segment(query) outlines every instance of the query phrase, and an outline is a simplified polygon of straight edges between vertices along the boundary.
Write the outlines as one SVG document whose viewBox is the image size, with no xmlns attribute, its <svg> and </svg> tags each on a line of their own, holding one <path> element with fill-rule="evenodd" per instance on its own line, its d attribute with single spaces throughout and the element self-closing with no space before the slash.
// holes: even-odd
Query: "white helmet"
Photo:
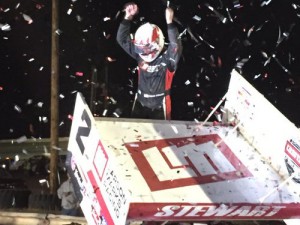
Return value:
<svg viewBox="0 0 300 225">
<path fill-rule="evenodd" d="M 134 42 L 135 46 L 135 50 L 140 56 L 144 61 L 149 62 L 153 61 L 159 55 L 162 50 L 164 46 L 164 36 L 160 28 L 153 24 L 148 23 L 144 24 L 138 28 L 135 34 L 135 38 Z"/>
</svg>

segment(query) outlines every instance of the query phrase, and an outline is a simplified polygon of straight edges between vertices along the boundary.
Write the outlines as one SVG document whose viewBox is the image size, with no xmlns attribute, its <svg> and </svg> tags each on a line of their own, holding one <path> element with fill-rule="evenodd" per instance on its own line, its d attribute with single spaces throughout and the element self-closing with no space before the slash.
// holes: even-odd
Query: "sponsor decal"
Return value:
<svg viewBox="0 0 300 225">
<path fill-rule="evenodd" d="M 126 207 L 127 202 L 128 200 L 126 195 L 125 197 L 125 192 L 119 181 L 116 176 L 115 171 L 110 168 L 108 168 L 105 172 L 105 180 L 103 181 L 104 191 L 109 200 L 110 203 L 112 207 L 113 211 L 112 213 L 111 211 L 111 215 L 113 212 L 118 221 L 119 220 L 121 216 L 121 212 L 124 207 Z"/>
<path fill-rule="evenodd" d="M 204 221 L 213 220 L 231 220 L 235 219 L 240 220 L 247 219 L 260 220 L 264 219 L 269 220 L 276 220 L 292 218 L 299 218 L 299 203 L 293 203 L 286 204 L 282 203 L 262 204 L 240 203 L 221 204 L 213 203 L 194 203 L 196 204 L 173 202 L 174 203 L 132 203 L 128 215 L 128 219 L 134 219 L 158 221 L 197 221 L 206 220 Z"/>
<path fill-rule="evenodd" d="M 229 206 L 222 204 L 218 206 L 212 205 L 199 205 L 195 206 L 189 205 L 184 206 L 174 205 L 168 205 L 164 206 L 161 210 L 154 215 L 156 217 L 169 217 L 171 216 L 175 218 L 178 217 L 213 217 L 211 216 L 220 217 L 271 217 L 278 213 L 282 208 L 285 208 L 285 206 L 261 206 L 239 205 Z"/>
<path fill-rule="evenodd" d="M 298 144 L 292 140 L 288 141 L 287 140 L 286 149 L 285 147 L 285 152 L 288 156 L 296 165 L 298 168 L 300 165 L 300 152 L 299 148 L 300 149 Z"/>
<path fill-rule="evenodd" d="M 107 166 L 108 160 L 108 156 L 101 142 L 99 140 L 97 148 L 95 152 L 93 163 L 94 166 L 97 174 L 100 180 L 101 181 L 102 181 L 103 175 Z"/>
<path fill-rule="evenodd" d="M 285 161 L 289 175 L 293 175 L 293 179 L 296 183 L 300 183 L 300 174 L 299 170 L 300 164 L 300 148 L 298 142 L 297 144 L 293 139 L 290 140 L 286 142 L 285 151 Z"/>
<path fill-rule="evenodd" d="M 101 216 L 97 218 L 102 221 L 104 220 L 107 221 L 108 224 L 112 224 L 113 225 L 115 224 L 113 220 L 112 216 L 108 208 L 103 195 L 97 183 L 93 173 L 91 172 L 93 171 L 89 171 L 87 174 L 89 178 L 91 184 L 93 188 L 93 191 L 96 196 L 96 197 L 94 200 L 94 201 L 99 204 L 93 204 L 93 205 L 98 208 L 93 211 L 97 212 L 101 212 Z M 88 214 L 87 216 L 89 216 Z"/>
<path fill-rule="evenodd" d="M 205 135 L 189 137 L 166 139 L 139 142 L 125 143 L 126 148 L 128 149 L 140 172 L 141 172 L 151 191 L 155 191 L 200 184 L 216 182 L 220 181 L 238 179 L 253 176 L 250 172 L 223 141 L 218 147 L 214 145 L 222 139 L 216 134 Z"/>
</svg>

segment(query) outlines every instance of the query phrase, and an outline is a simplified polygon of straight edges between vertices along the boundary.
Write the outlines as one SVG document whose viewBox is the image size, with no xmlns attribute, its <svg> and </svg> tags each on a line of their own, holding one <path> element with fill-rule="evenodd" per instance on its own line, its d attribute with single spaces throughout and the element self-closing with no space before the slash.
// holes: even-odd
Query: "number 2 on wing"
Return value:
<svg viewBox="0 0 300 225">
<path fill-rule="evenodd" d="M 91 129 L 91 121 L 88 114 L 86 110 L 84 109 L 81 116 L 81 120 L 86 122 L 86 125 L 88 126 L 82 127 L 84 126 L 79 126 L 78 129 L 76 136 L 76 141 L 82 154 L 84 153 L 85 148 L 81 138 L 82 136 L 87 137 L 89 136 Z"/>
</svg>

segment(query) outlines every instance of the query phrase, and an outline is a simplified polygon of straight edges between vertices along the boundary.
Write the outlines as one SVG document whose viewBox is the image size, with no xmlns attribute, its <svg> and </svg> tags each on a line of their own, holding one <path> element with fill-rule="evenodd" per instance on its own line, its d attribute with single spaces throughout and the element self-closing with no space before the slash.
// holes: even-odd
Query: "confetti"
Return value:
<svg viewBox="0 0 300 225">
<path fill-rule="evenodd" d="M 43 5 L 38 3 L 38 4 L 35 5 L 36 9 L 41 9 L 45 6 Z"/>
<path fill-rule="evenodd" d="M 68 15 L 71 15 L 72 12 L 72 8 L 69 8 L 67 12 Z"/>
<path fill-rule="evenodd" d="M 200 17 L 197 15 L 196 15 L 192 18 L 195 20 L 199 22 L 200 20 L 201 22 L 201 17 Z"/>
<path fill-rule="evenodd" d="M 269 5 L 272 0 L 266 0 L 268 1 L 263 1 L 261 4 L 261 6 L 265 6 Z"/>
<path fill-rule="evenodd" d="M 188 28 L 185 29 L 179 34 L 178 39 L 181 39 L 183 35 L 186 35 L 187 29 Z"/>
<path fill-rule="evenodd" d="M 104 109 L 102 115 L 103 116 L 105 117 L 107 114 L 108 110 L 106 109 Z"/>
<path fill-rule="evenodd" d="M 196 37 L 192 32 L 190 28 L 188 26 L 187 31 L 188 33 L 194 42 L 195 41 L 197 43 L 199 43 L 199 41 Z"/>
<path fill-rule="evenodd" d="M 185 85 L 187 85 L 191 84 L 190 80 L 187 80 L 185 83 Z"/>
<path fill-rule="evenodd" d="M 26 149 L 22 149 L 22 153 L 27 154 L 28 154 L 27 150 Z"/>
<path fill-rule="evenodd" d="M 44 116 L 45 117 L 41 117 L 41 121 L 45 123 L 49 122 L 48 121 L 48 118 Z"/>
<path fill-rule="evenodd" d="M 194 106 L 194 102 L 187 102 L 187 105 L 190 107 Z"/>
<path fill-rule="evenodd" d="M 298 21 L 300 17 L 300 7 L 297 1 L 285 1 L 280 4 L 270 0 L 250 1 L 251 2 L 237 0 L 227 1 L 218 0 L 202 2 L 188 1 L 184 7 L 172 5 L 176 2 L 164 1 L 176 9 L 174 22 L 179 29 L 179 37 L 184 44 L 182 61 L 174 81 L 174 94 L 183 86 L 189 89 L 184 95 L 180 94 L 178 105 L 185 107 L 188 113 L 174 106 L 175 118 L 201 121 L 207 113 L 206 109 L 210 103 L 210 98 L 216 96 L 226 85 L 224 79 L 234 67 L 263 90 L 271 84 L 272 90 L 266 89 L 264 94 L 274 96 L 274 101 L 280 101 L 283 95 L 278 94 L 280 89 L 288 95 L 299 92 L 298 66 L 299 54 L 296 50 L 298 33 Z M 93 1 L 85 1 L 85 10 L 79 10 L 75 5 L 80 1 L 72 0 L 65 4 L 62 21 L 68 21 L 69 28 L 61 23 L 61 28 L 55 31 L 61 41 L 61 46 L 60 54 L 63 67 L 61 71 L 62 82 L 60 100 L 65 99 L 77 92 L 82 92 L 89 96 L 90 86 L 97 86 L 97 82 L 90 81 L 90 68 L 93 63 L 99 65 L 98 79 L 102 81 L 102 64 L 108 64 L 110 88 L 119 85 L 126 91 L 118 93 L 117 88 L 108 94 L 114 99 L 102 99 L 93 101 L 96 110 L 95 115 L 114 116 L 114 108 L 120 108 L 123 112 L 125 108 L 122 104 L 126 101 L 127 106 L 133 102 L 138 71 L 136 66 L 127 65 L 127 60 L 123 61 L 123 55 L 115 55 L 116 46 L 110 44 L 116 34 L 115 23 L 121 19 L 123 12 L 115 7 L 109 7 L 112 2 L 107 2 L 95 7 Z M 35 98 L 39 96 L 47 97 L 41 89 L 44 85 L 42 76 L 37 77 L 33 71 L 37 70 L 41 76 L 50 68 L 49 59 L 36 52 L 44 50 L 43 45 L 50 46 L 47 40 L 34 32 L 36 24 L 47 27 L 49 21 L 44 21 L 45 12 L 49 11 L 49 4 L 45 5 L 38 1 L 32 1 L 30 8 L 21 1 L 16 1 L 8 6 L 1 4 L 0 9 L 1 16 L 0 27 L 1 39 L 5 45 L 1 57 L 1 67 L 4 72 L 2 77 L 11 77 L 15 70 L 26 78 L 25 83 L 31 82 L 30 86 L 37 82 L 38 88 L 32 87 L 36 92 L 36 96 L 25 97 L 24 102 L 17 101 L 22 114 L 32 107 L 46 108 L 47 99 Z M 13 91 L 19 96 L 28 96 L 16 82 L 15 89 L 11 89 L 12 85 L 1 81 L 0 88 L 1 97 L 5 98 Z M 133 24 L 137 25 L 154 19 L 141 11 Z M 25 58 L 25 63 L 18 68 L 17 63 L 18 59 L 13 57 L 18 54 Z M 70 104 L 63 104 L 63 111 L 70 112 Z M 123 74 L 122 78 L 115 83 L 114 74 Z M 14 135 L 17 130 L 15 127 L 7 131 L 8 135 Z M 61 128 L 65 129 L 71 121 L 62 122 Z M 20 42 L 14 42 L 12 37 L 20 37 Z M 129 102 L 126 97 L 120 98 L 124 93 L 130 97 Z M 36 104 L 38 101 L 45 102 L 45 106 Z M 295 123 L 300 125 L 300 119 L 296 118 Z M 15 102 L 11 100 L 10 107 L 14 107 Z M 103 108 L 103 100 L 109 104 Z M 39 115 L 43 126 L 43 115 Z M 23 50 L 17 54 L 17 47 Z M 13 108 L 13 112 L 19 112 L 17 108 Z M 86 80 L 77 79 L 86 76 Z M 71 33 L 70 28 L 77 28 Z M 34 62 L 42 62 L 36 66 Z M 290 77 L 296 81 L 290 82 Z M 63 118 L 69 117 L 66 113 Z M 37 121 L 39 116 L 34 115 Z M 76 70 L 81 70 L 77 75 Z M 125 109 L 130 111 L 130 106 Z M 32 46 L 24 46 L 32 43 Z M 124 78 L 128 74 L 130 78 Z M 154 15 L 156 22 L 158 18 Z"/>
<path fill-rule="evenodd" d="M 16 111 L 20 113 L 22 112 L 22 110 L 20 106 L 16 105 L 14 105 L 15 112 Z"/>
<path fill-rule="evenodd" d="M 39 108 L 42 108 L 44 103 L 42 102 L 38 102 L 37 105 Z"/>
<path fill-rule="evenodd" d="M 54 32 L 58 35 L 61 35 L 62 33 L 63 32 L 59 29 Z"/>
<path fill-rule="evenodd" d="M 248 30 L 247 35 L 248 39 L 254 30 L 254 26 L 253 26 Z"/>
<path fill-rule="evenodd" d="M 63 149 L 57 146 L 52 146 L 52 149 L 60 151 Z"/>
<path fill-rule="evenodd" d="M 41 184 L 46 183 L 48 181 L 45 179 L 40 179 L 39 182 Z"/>
<path fill-rule="evenodd" d="M 233 2 L 234 8 L 238 8 L 238 9 L 242 7 L 242 5 L 241 5 L 239 0 L 234 0 Z"/>
<path fill-rule="evenodd" d="M 175 133 L 178 134 L 178 130 L 176 126 L 172 125 L 171 126 L 172 128 Z"/>
<path fill-rule="evenodd" d="M 256 79 L 260 77 L 261 75 L 262 74 L 258 74 L 254 76 L 254 79 Z"/>
<path fill-rule="evenodd" d="M 116 117 L 120 117 L 118 113 L 114 112 L 113 111 L 113 115 Z"/>
<path fill-rule="evenodd" d="M 219 18 L 222 23 L 226 23 L 227 22 L 227 18 L 225 17 L 216 10 L 211 6 L 207 3 L 204 5 L 206 5 L 208 9 L 209 9 L 213 12 L 214 12 L 217 17 Z"/>
<path fill-rule="evenodd" d="M 134 147 L 139 147 L 139 144 L 129 144 L 129 146 Z"/>
<path fill-rule="evenodd" d="M 78 76 L 83 76 L 84 75 L 83 72 L 76 72 L 75 75 Z"/>
<path fill-rule="evenodd" d="M 25 14 L 23 14 L 23 16 L 24 20 L 28 22 L 28 24 L 34 23 L 33 22 L 33 21 L 31 17 Z"/>
<path fill-rule="evenodd" d="M 33 101 L 32 99 L 28 99 L 26 102 L 26 105 L 30 105 L 34 102 Z"/>
<path fill-rule="evenodd" d="M 232 17 L 228 8 L 226 8 L 226 11 L 230 21 L 233 22 L 233 21 Z"/>
<path fill-rule="evenodd" d="M 20 3 L 17 3 L 16 7 L 15 5 L 15 9 L 18 9 L 20 5 Z"/>
<path fill-rule="evenodd" d="M 117 60 L 114 58 L 110 57 L 106 57 L 107 61 L 110 62 L 115 62 Z"/>
<path fill-rule="evenodd" d="M 17 162 L 21 159 L 20 158 L 19 155 L 15 155 L 14 159 L 16 163 Z"/>
<path fill-rule="evenodd" d="M 209 46 L 210 48 L 214 49 L 215 47 L 214 46 L 210 44 L 199 35 L 199 37 L 198 35 L 199 39 Z"/>
<path fill-rule="evenodd" d="M 27 137 L 25 135 L 20 137 L 15 141 L 18 143 L 22 143 L 27 141 Z"/>
<path fill-rule="evenodd" d="M 11 31 L 11 28 L 9 24 L 0 24 L 0 29 L 3 31 Z"/>
<path fill-rule="evenodd" d="M 109 97 L 110 101 L 111 99 L 112 104 L 114 104 L 114 106 L 117 102 L 113 97 Z"/>
<path fill-rule="evenodd" d="M 76 19 L 79 23 L 80 22 L 82 21 L 82 17 L 80 15 L 76 15 Z"/>
</svg>

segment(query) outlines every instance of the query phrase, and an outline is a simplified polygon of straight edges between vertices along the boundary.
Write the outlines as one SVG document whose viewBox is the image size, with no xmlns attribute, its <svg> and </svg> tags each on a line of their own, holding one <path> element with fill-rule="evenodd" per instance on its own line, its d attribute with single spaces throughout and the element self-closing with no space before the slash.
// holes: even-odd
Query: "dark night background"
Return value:
<svg viewBox="0 0 300 225">
<path fill-rule="evenodd" d="M 292 0 L 176 0 L 170 1 L 176 17 L 176 25 L 182 35 L 183 53 L 173 84 L 172 95 L 173 112 L 172 120 L 204 120 L 213 106 L 220 100 L 227 90 L 231 69 L 236 69 L 286 116 L 298 127 L 300 123 L 300 97 L 300 68 L 299 37 L 300 1 Z M 128 117 L 136 86 L 136 64 L 117 44 L 115 39 L 118 26 L 123 17 L 122 8 L 127 1 L 113 0 L 60 0 L 58 33 L 60 42 L 60 92 L 60 136 L 68 136 L 74 107 L 76 92 L 82 92 L 89 104 L 92 88 L 97 91 L 91 107 L 94 114 L 102 116 L 104 109 L 108 108 L 107 117 Z M 18 138 L 25 135 L 29 138 L 49 137 L 50 114 L 51 12 L 51 1 L 43 0 L 0 0 L 0 139 Z M 159 0 L 135 0 L 141 10 L 132 25 L 133 31 L 141 24 L 148 21 L 160 25 L 166 37 L 166 27 L 164 13 L 167 1 Z M 91 81 L 94 69 L 97 68 L 97 81 Z M 32 19 L 32 23 L 28 22 L 28 16 Z"/>
</svg>

